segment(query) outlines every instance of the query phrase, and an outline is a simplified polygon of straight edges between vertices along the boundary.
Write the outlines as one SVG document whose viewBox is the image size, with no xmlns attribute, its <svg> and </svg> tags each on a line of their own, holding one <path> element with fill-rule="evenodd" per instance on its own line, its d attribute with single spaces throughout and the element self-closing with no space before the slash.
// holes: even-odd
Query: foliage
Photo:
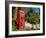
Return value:
<svg viewBox="0 0 46 38">
<path fill-rule="evenodd" d="M 36 13 L 33 9 L 32 7 L 26 14 L 26 21 L 32 24 L 32 28 L 28 27 L 24 27 L 26 28 L 23 30 L 38 30 L 39 28 L 38 29 L 36 25 L 40 23 L 40 13 Z M 12 31 L 16 31 L 17 30 L 16 25 L 14 18 L 12 18 L 12 25 Z M 36 29 L 34 27 L 35 24 Z M 15 15 L 11 16 L 13 17 Z"/>
<path fill-rule="evenodd" d="M 16 20 L 12 19 L 12 31 L 13 31 L 17 30 L 15 21 Z"/>
<path fill-rule="evenodd" d="M 27 15 L 26 19 L 29 23 L 34 24 L 41 22 L 40 21 L 40 15 L 38 13 L 34 12 L 33 11 L 32 9 L 31 11 L 30 11 L 25 15 Z"/>
</svg>

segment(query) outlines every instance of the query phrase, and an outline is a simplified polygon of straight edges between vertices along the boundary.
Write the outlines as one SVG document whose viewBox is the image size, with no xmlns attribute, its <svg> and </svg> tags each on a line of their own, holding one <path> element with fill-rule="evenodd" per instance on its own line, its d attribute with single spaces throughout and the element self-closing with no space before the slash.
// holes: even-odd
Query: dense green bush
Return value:
<svg viewBox="0 0 46 38">
<path fill-rule="evenodd" d="M 12 19 L 12 31 L 13 31 L 17 30 L 15 21 L 16 20 Z"/>
</svg>

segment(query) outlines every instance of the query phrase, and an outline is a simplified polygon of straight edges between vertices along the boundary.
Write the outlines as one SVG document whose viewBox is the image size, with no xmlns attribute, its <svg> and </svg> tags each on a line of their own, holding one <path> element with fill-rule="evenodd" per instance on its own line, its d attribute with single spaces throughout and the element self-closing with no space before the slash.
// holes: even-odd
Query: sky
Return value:
<svg viewBox="0 0 46 38">
<path fill-rule="evenodd" d="M 24 7 L 25 12 L 26 14 L 29 10 L 30 12 L 30 9 L 33 7 Z M 41 12 L 40 11 L 40 8 L 33 8 L 33 10 L 37 13 Z M 15 11 L 12 13 L 15 13 L 16 10 L 12 10 Z M 14 7 L 15 9 L 17 8 L 15 7 Z"/>
<path fill-rule="evenodd" d="M 32 7 L 24 7 L 24 9 L 27 13 Z M 34 11 L 38 13 L 40 12 L 40 8 L 33 8 Z M 16 10 L 15 9 L 15 11 L 16 11 Z"/>
<path fill-rule="evenodd" d="M 40 12 L 40 8 L 33 8 L 34 11 L 38 13 Z M 27 7 L 29 8 L 25 8 L 26 12 L 27 12 L 32 8 Z"/>
</svg>

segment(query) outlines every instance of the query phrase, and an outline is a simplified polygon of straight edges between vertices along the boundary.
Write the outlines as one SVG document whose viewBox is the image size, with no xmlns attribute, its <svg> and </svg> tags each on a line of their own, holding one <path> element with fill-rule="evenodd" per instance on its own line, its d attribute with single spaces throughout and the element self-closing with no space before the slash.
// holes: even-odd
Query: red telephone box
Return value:
<svg viewBox="0 0 46 38">
<path fill-rule="evenodd" d="M 25 15 L 24 8 L 20 7 L 19 7 L 17 13 L 17 22 L 16 26 L 17 24 L 17 29 L 20 30 L 24 30 L 25 24 Z"/>
</svg>

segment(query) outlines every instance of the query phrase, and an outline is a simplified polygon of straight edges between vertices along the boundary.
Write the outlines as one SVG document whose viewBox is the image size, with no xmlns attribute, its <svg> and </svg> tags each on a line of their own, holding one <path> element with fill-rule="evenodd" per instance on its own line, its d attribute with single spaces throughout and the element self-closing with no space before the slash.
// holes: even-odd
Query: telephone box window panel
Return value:
<svg viewBox="0 0 46 38">
<path fill-rule="evenodd" d="M 20 1 L 22 2 L 18 1 L 6 1 L 5 4 L 6 8 L 5 6 L 6 10 L 5 8 L 6 13 L 5 11 L 5 15 L 6 23 L 5 21 L 6 25 L 5 32 L 6 32 L 5 36 L 7 37 L 11 37 L 22 36 L 31 36 L 44 35 L 45 33 L 45 3 L 40 2 L 42 3 L 38 2 L 24 2 Z"/>
</svg>

